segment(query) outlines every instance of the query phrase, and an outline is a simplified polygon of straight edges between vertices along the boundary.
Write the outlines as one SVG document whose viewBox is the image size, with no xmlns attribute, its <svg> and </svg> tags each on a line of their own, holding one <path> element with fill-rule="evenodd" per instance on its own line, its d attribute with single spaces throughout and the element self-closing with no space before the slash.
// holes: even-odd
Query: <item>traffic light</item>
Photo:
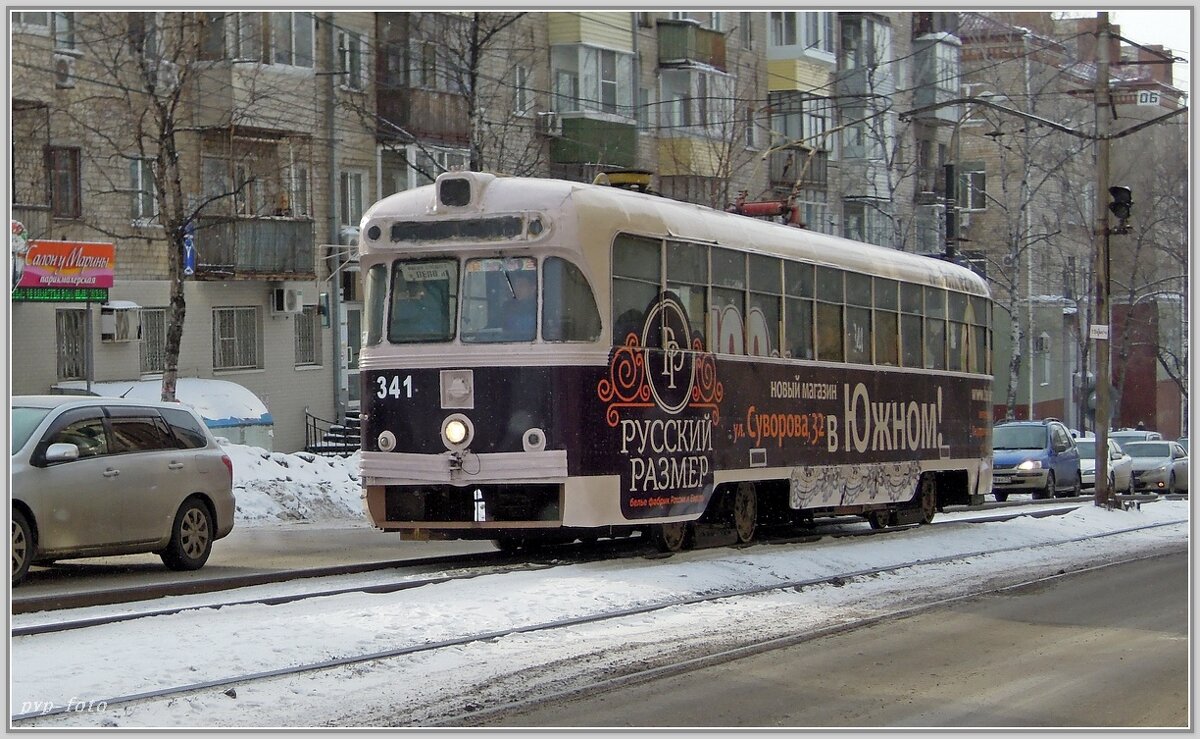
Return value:
<svg viewBox="0 0 1200 739">
<path fill-rule="evenodd" d="M 1133 202 L 1131 189 L 1129 187 L 1117 185 L 1109 188 L 1109 192 L 1112 198 L 1112 202 L 1108 206 L 1109 210 L 1120 222 L 1118 231 L 1123 232 L 1127 230 L 1127 220 L 1129 219 Z"/>
</svg>

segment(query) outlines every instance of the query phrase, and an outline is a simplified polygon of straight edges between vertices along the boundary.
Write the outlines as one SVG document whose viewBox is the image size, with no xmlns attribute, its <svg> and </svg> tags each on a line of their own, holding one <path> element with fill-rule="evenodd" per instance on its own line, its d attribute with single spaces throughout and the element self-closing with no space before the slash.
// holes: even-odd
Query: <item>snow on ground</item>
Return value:
<svg viewBox="0 0 1200 739">
<path fill-rule="evenodd" d="M 358 452 L 348 457 L 325 457 L 303 452 L 297 453 L 271 452 L 259 447 L 222 442 L 222 446 L 233 462 L 233 480 L 236 503 L 235 525 L 252 525 L 265 522 L 301 520 L 313 522 L 346 519 L 362 520 L 364 515 L 359 470 L 361 456 Z"/>
<path fill-rule="evenodd" d="M 1068 515 L 950 526 L 922 527 L 884 536 L 744 548 L 698 550 L 668 557 L 598 562 L 487 576 L 387 593 L 351 593 L 272 606 L 244 605 L 189 612 L 48 635 L 12 639 L 10 708 L 14 716 L 47 705 L 73 705 L 72 712 L 21 723 L 21 727 L 264 727 L 431 726 L 448 714 L 575 686 L 586 687 L 636 665 L 733 646 L 752 632 L 755 638 L 795 634 L 1033 577 L 1156 553 L 1186 550 L 1189 534 L 1189 501 L 1158 501 L 1130 511 L 1111 511 L 1084 505 Z M 128 704 L 106 703 L 117 696 L 392 650 L 570 617 L 656 604 L 663 610 L 595 624 L 474 641 L 453 648 L 238 684 L 232 694 L 224 684 L 180 696 Z M 797 587 L 694 605 L 678 604 L 698 594 L 786 584 L 913 560 L 940 561 L 829 585 Z M 273 480 L 278 473 L 260 453 L 245 453 L 246 480 L 257 474 L 257 456 Z M 247 503 L 249 510 L 278 516 L 276 509 Z M 319 466 L 312 476 L 322 479 L 328 468 Z M 396 575 L 372 573 L 380 581 Z"/>
</svg>

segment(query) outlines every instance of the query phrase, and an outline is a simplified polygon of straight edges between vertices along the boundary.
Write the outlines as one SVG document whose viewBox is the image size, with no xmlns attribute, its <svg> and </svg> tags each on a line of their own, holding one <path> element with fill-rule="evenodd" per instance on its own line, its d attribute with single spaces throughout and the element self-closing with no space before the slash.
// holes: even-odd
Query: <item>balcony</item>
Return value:
<svg viewBox="0 0 1200 739">
<path fill-rule="evenodd" d="M 381 139 L 401 137 L 399 128 L 417 139 L 438 141 L 446 144 L 464 146 L 469 143 L 469 116 L 465 97 L 457 94 L 418 88 L 402 88 L 381 83 L 377 97 L 377 107 L 380 120 L 377 130 Z"/>
<path fill-rule="evenodd" d="M 228 279 L 232 277 L 255 279 L 315 279 L 315 242 L 313 220 L 272 217 L 245 218 L 205 217 L 200 219 L 195 235 L 196 259 L 196 275 L 198 279 Z"/>
<path fill-rule="evenodd" d="M 668 66 L 692 63 L 710 66 L 722 71 L 726 71 L 726 39 L 722 32 L 702 28 L 693 21 L 659 19 L 657 23 L 658 35 L 658 65 Z"/>
<path fill-rule="evenodd" d="M 190 124 L 200 128 L 225 128 L 233 125 L 273 132 L 310 132 L 316 131 L 320 106 L 313 106 L 314 72 L 310 68 L 235 62 L 218 62 L 197 65 L 187 84 L 188 99 L 202 102 L 190 106 L 189 113 L 184 116 Z"/>
<path fill-rule="evenodd" d="M 772 187 L 791 187 L 797 184 L 797 179 L 802 187 L 826 187 L 828 183 L 828 152 L 799 146 L 797 147 L 771 152 L 769 159 L 769 174 Z"/>
<path fill-rule="evenodd" d="M 636 124 L 631 121 L 623 121 L 614 116 L 590 112 L 561 114 L 561 134 L 554 137 L 551 142 L 551 161 L 560 164 L 574 163 L 578 164 L 589 163 L 628 168 L 635 165 L 637 153 L 637 141 Z"/>
</svg>

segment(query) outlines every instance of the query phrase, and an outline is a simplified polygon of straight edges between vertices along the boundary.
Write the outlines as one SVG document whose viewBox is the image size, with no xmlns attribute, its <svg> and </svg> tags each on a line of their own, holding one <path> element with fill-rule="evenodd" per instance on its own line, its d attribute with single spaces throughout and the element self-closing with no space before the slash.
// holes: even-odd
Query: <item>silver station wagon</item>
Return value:
<svg viewBox="0 0 1200 739">
<path fill-rule="evenodd" d="M 81 396 L 12 396 L 10 423 L 12 446 L 11 478 L 12 578 L 14 585 L 24 578 L 30 565 L 60 559 L 156 552 L 170 570 L 196 570 L 206 563 L 214 541 L 228 535 L 233 528 L 235 503 L 232 491 L 232 462 L 194 411 L 179 404 Z"/>
</svg>

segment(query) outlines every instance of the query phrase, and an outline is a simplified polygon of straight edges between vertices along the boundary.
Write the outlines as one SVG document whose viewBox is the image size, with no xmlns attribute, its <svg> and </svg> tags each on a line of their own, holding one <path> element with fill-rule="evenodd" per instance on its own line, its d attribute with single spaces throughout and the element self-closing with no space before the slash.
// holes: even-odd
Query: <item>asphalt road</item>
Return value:
<svg viewBox="0 0 1200 739">
<path fill-rule="evenodd" d="M 712 667 L 501 717 L 487 725 L 517 727 L 1017 727 L 1187 727 L 1189 718 L 1188 555 L 1181 553 L 1061 578 L 1019 590 L 985 596 L 889 622 Z"/>
</svg>

